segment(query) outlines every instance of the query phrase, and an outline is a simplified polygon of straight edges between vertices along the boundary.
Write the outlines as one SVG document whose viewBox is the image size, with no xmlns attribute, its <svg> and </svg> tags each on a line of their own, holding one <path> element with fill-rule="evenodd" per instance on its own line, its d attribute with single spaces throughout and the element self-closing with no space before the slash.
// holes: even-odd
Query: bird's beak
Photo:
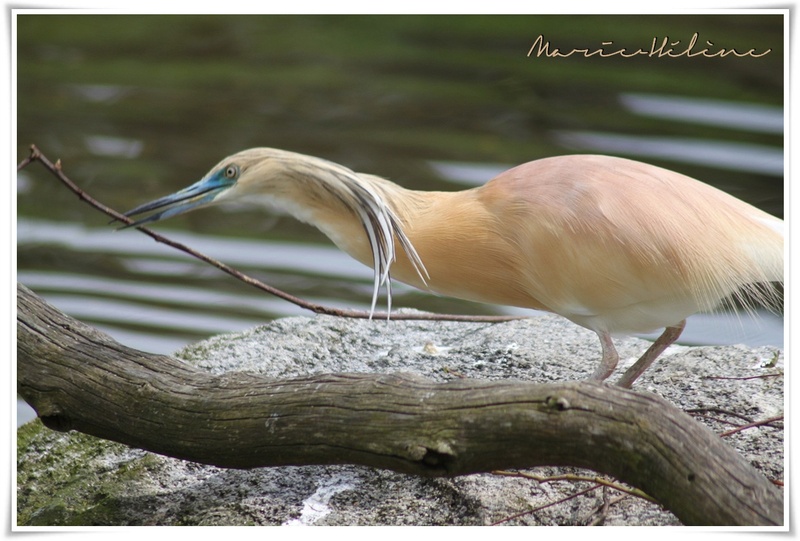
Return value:
<svg viewBox="0 0 800 541">
<path fill-rule="evenodd" d="M 125 213 L 126 218 L 153 211 L 160 211 L 121 227 L 121 229 L 132 227 L 169 218 L 209 204 L 222 192 L 231 187 L 236 182 L 221 175 L 213 175 L 205 178 L 188 187 L 177 192 L 137 207 Z"/>
</svg>

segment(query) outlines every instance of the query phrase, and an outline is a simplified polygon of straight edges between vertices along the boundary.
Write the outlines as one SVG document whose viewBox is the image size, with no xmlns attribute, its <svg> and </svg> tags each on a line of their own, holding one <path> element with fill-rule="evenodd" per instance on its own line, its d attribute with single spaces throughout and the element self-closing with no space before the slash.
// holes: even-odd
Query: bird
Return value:
<svg viewBox="0 0 800 541">
<path fill-rule="evenodd" d="M 615 384 L 626 389 L 680 336 L 689 314 L 717 309 L 724 300 L 737 299 L 747 308 L 781 305 L 784 264 L 783 221 L 723 191 L 678 172 L 626 158 L 591 154 L 573 154 L 541 158 L 509 169 L 480 186 L 460 191 L 423 191 L 407 189 L 385 178 L 355 171 L 323 158 L 272 148 L 251 148 L 226 157 L 195 183 L 175 193 L 136 207 L 124 214 L 127 218 L 141 217 L 124 227 L 135 227 L 212 205 L 247 202 L 313 224 L 344 252 L 373 269 L 373 290 L 370 317 L 374 312 L 380 289 L 385 285 L 391 311 L 391 278 L 425 291 L 466 300 L 552 312 L 596 333 L 602 348 L 601 360 L 587 380 L 604 383 L 614 372 L 620 359 L 611 337 L 665 330 Z"/>
</svg>

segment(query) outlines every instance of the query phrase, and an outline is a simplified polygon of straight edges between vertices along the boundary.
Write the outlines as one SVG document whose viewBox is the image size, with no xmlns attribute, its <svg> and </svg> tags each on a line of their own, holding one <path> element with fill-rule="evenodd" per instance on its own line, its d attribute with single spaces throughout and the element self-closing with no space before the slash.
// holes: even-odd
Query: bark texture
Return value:
<svg viewBox="0 0 800 541">
<path fill-rule="evenodd" d="M 67 316 L 18 285 L 18 392 L 36 409 L 46 426 L 56 430 L 74 430 L 169 456 L 230 468 L 323 464 L 358 464 L 425 476 L 452 476 L 503 469 L 553 465 L 584 467 L 613 476 L 649 493 L 687 525 L 779 525 L 783 523 L 783 493 L 706 427 L 655 395 L 585 382 L 546 384 L 468 380 L 437 383 L 411 375 L 331 374 L 278 380 L 243 372 L 211 375 L 170 357 L 145 353 L 120 345 L 106 335 Z"/>
</svg>

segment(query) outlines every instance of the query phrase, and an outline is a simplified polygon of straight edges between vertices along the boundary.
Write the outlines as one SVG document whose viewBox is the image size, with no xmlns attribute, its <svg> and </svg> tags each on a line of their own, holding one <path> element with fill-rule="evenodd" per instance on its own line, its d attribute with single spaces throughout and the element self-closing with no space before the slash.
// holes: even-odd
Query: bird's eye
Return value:
<svg viewBox="0 0 800 541">
<path fill-rule="evenodd" d="M 239 171 L 240 173 L 239 167 L 235 165 L 229 165 L 225 170 L 225 177 L 229 179 L 236 179 L 239 175 Z"/>
</svg>

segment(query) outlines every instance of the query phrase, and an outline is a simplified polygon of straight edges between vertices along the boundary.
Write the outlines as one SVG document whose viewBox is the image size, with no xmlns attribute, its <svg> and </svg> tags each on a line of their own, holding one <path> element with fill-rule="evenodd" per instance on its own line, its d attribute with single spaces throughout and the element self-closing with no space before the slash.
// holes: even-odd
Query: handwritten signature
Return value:
<svg viewBox="0 0 800 541">
<path fill-rule="evenodd" d="M 602 41 L 600 47 L 592 49 L 588 48 L 572 49 L 566 52 L 554 47 L 540 34 L 536 39 L 528 52 L 528 58 L 533 54 L 537 57 L 562 58 L 577 55 L 588 57 L 598 56 L 603 58 L 617 56 L 624 58 L 643 56 L 660 58 L 665 57 L 675 58 L 680 57 L 690 58 L 699 56 L 706 57 L 725 57 L 731 55 L 738 57 L 748 56 L 758 58 L 770 53 L 772 49 L 757 53 L 755 48 L 740 53 L 736 48 L 717 48 L 711 41 L 705 41 L 707 47 L 695 50 L 699 35 L 695 33 L 684 47 L 676 49 L 681 44 L 681 40 L 671 41 L 668 37 L 664 37 L 659 44 L 658 38 L 654 37 L 649 49 L 638 49 L 632 52 L 625 48 L 617 48 L 609 51 L 605 48 L 613 45 L 614 41 Z"/>
</svg>

